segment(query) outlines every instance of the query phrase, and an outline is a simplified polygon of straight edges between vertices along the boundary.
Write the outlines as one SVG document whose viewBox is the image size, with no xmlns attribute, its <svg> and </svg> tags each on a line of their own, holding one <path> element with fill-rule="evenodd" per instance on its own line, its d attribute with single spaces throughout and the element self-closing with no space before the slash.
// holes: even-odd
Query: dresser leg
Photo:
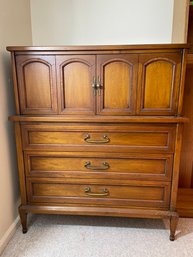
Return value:
<svg viewBox="0 0 193 257">
<path fill-rule="evenodd" d="M 170 219 L 170 241 L 174 241 L 175 239 L 175 234 L 179 218 L 178 214 L 175 215 L 177 216 L 171 216 Z"/>
<path fill-rule="evenodd" d="M 24 234 L 27 233 L 27 212 L 19 207 L 19 213 L 22 227 L 22 231 Z"/>
</svg>

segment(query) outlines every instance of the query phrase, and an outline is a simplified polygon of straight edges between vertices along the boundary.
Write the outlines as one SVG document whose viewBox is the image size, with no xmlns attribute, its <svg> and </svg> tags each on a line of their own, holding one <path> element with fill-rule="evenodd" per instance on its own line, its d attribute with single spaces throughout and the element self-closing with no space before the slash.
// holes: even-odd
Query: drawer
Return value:
<svg viewBox="0 0 193 257">
<path fill-rule="evenodd" d="M 87 153 L 83 152 L 41 152 L 25 151 L 25 167 L 27 176 L 40 177 L 65 177 L 96 178 L 127 179 L 163 180 L 167 181 L 171 180 L 173 158 L 173 154 L 139 154 L 123 153 L 119 154 L 115 153 L 96 153 L 91 152 Z"/>
<path fill-rule="evenodd" d="M 115 181 L 113 184 L 107 180 L 100 181 L 100 183 L 96 180 L 87 180 L 71 179 L 67 180 L 51 179 L 36 179 L 28 178 L 27 183 L 28 201 L 32 203 L 60 203 L 64 205 L 67 204 L 89 205 L 102 206 L 109 206 L 120 207 L 122 206 L 128 208 L 132 206 L 143 207 L 149 207 L 168 208 L 169 202 L 170 183 L 166 182 L 150 182 L 130 181 Z"/>
<path fill-rule="evenodd" d="M 107 152 L 105 151 L 116 152 L 139 152 L 143 150 L 151 152 L 158 152 L 162 151 L 173 152 L 174 148 L 175 129 L 175 125 L 136 125 L 132 124 L 128 125 L 120 125 L 112 124 L 114 125 L 94 124 L 86 125 L 64 124 L 26 124 L 22 126 L 22 131 L 23 145 L 24 149 L 41 149 L 47 151 L 53 150 L 56 151 L 100 151 Z"/>
</svg>

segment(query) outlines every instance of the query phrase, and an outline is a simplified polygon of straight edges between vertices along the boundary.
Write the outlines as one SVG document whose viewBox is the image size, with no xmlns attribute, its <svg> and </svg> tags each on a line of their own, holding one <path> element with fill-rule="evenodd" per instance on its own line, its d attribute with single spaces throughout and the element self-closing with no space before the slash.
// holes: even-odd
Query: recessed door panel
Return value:
<svg viewBox="0 0 193 257">
<path fill-rule="evenodd" d="M 134 114 L 134 106 L 136 90 L 136 79 L 137 65 L 138 67 L 137 60 L 138 60 L 137 55 L 129 55 L 123 54 L 125 55 L 107 55 L 97 56 L 97 73 L 98 75 L 97 80 L 98 88 L 97 92 L 98 108 L 98 114 L 105 115 L 130 115 Z"/>
<path fill-rule="evenodd" d="M 180 69 L 181 69 L 180 64 L 181 58 L 180 54 L 175 53 L 171 54 L 160 54 L 158 55 L 154 54 L 144 55 L 140 55 L 139 60 L 138 85 L 137 110 L 138 114 L 145 115 L 171 115 L 177 113 L 177 106 L 179 90 Z"/>
<path fill-rule="evenodd" d="M 59 83 L 60 112 L 63 114 L 94 114 L 95 104 L 94 94 L 93 90 L 92 85 L 94 78 L 95 72 L 94 74 L 95 68 L 94 69 L 95 61 L 95 56 L 57 56 L 57 64 Z"/>
<path fill-rule="evenodd" d="M 18 83 L 20 102 L 21 113 L 26 114 L 57 113 L 56 83 L 55 74 L 55 56 L 31 56 L 25 55 L 23 56 L 19 56 L 16 58 L 18 79 Z"/>
<path fill-rule="evenodd" d="M 162 60 L 158 60 L 151 63 L 146 66 L 145 86 L 144 97 L 144 108 L 150 109 L 159 108 L 170 108 L 171 106 L 171 96 L 173 87 L 172 83 L 173 71 L 173 64 Z"/>
<path fill-rule="evenodd" d="M 105 87 L 104 94 L 104 108 L 110 109 L 111 108 L 115 109 L 122 108 L 130 108 L 130 89 L 128 86 L 130 83 L 130 66 L 126 63 L 124 63 L 120 61 L 116 61 L 109 64 L 104 67 L 104 83 Z M 110 92 L 113 91 L 113 94 Z"/>
</svg>

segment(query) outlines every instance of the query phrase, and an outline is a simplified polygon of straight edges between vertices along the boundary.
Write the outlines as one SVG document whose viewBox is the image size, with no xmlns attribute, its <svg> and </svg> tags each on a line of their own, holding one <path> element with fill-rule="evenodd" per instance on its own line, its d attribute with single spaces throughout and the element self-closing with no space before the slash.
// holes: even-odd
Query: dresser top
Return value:
<svg viewBox="0 0 193 257">
<path fill-rule="evenodd" d="M 141 45 L 86 45 L 88 46 L 83 45 L 79 45 L 61 46 L 8 46 L 6 49 L 9 51 L 94 51 L 101 50 L 99 51 L 112 50 L 147 50 L 166 49 L 179 49 L 188 48 L 188 44 L 145 44 Z"/>
</svg>

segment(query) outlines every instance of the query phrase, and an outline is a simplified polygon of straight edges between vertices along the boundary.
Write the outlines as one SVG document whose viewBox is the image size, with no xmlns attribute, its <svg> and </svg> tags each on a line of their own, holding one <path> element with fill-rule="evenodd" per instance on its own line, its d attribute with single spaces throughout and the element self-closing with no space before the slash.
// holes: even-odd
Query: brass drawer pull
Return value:
<svg viewBox="0 0 193 257">
<path fill-rule="evenodd" d="M 96 140 L 92 140 L 89 134 L 88 134 L 84 137 L 84 141 L 86 141 L 88 143 L 94 144 L 98 144 L 109 143 L 110 141 L 110 140 L 107 135 L 103 135 L 103 139 Z"/>
<path fill-rule="evenodd" d="M 89 161 L 85 163 L 84 167 L 88 169 L 95 170 L 106 170 L 110 168 L 110 166 L 107 162 L 103 162 L 102 165 L 103 166 L 98 166 L 92 165 L 90 161 Z"/>
<path fill-rule="evenodd" d="M 94 96 L 96 96 L 96 92 L 97 88 L 96 85 L 97 81 L 96 83 L 96 79 L 97 78 L 93 77 L 93 81 L 92 85 L 93 91 Z"/>
<path fill-rule="evenodd" d="M 95 197 L 99 197 L 108 196 L 109 194 L 109 190 L 105 188 L 104 187 L 101 191 L 103 192 L 100 192 L 96 193 L 92 192 L 90 187 L 86 187 L 84 190 L 85 194 L 89 196 Z"/>
<path fill-rule="evenodd" d="M 98 80 L 96 86 L 97 92 L 98 90 L 98 94 L 100 97 L 101 93 L 101 84 L 100 77 L 98 75 Z"/>
</svg>

